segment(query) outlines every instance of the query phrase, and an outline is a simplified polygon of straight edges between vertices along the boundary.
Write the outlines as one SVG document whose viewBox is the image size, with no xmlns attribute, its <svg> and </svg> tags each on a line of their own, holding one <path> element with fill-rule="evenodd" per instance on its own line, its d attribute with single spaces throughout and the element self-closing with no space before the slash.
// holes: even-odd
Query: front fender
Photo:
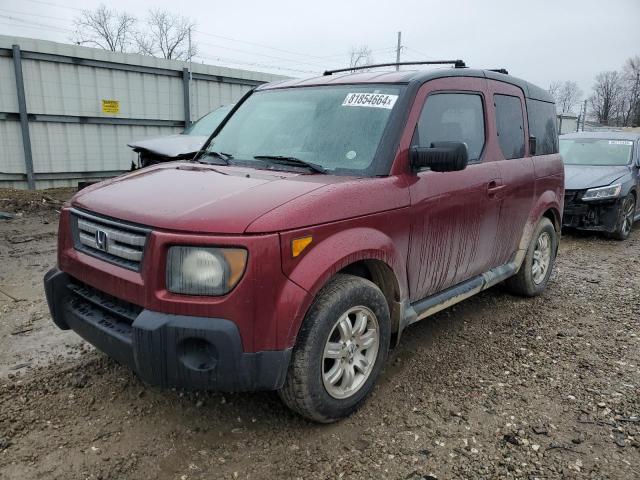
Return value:
<svg viewBox="0 0 640 480">
<path fill-rule="evenodd" d="M 404 257 L 400 253 L 398 244 L 388 235 L 378 229 L 367 227 L 354 227 L 346 230 L 303 232 L 289 232 L 281 235 L 282 262 L 284 274 L 292 281 L 310 294 L 306 303 L 300 306 L 300 313 L 291 324 L 286 336 L 291 342 L 295 337 L 307 310 L 322 287 L 338 272 L 350 264 L 365 260 L 377 260 L 385 263 L 394 273 L 398 286 L 401 299 L 407 297 L 406 265 Z M 291 258 L 291 241 L 309 234 L 313 235 L 313 241 L 299 258 Z"/>
</svg>

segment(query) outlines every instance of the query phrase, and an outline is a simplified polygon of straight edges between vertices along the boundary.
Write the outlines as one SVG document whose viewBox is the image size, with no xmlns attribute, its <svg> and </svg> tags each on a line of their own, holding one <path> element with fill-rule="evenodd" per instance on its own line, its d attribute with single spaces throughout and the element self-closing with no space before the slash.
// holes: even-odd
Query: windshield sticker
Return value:
<svg viewBox="0 0 640 480">
<path fill-rule="evenodd" d="M 627 146 L 633 145 L 633 141 L 621 140 L 609 140 L 608 144 L 611 145 L 629 145 Z"/>
<path fill-rule="evenodd" d="M 349 106 L 362 107 L 377 108 L 392 109 L 398 99 L 398 95 L 371 93 L 348 93 L 341 106 Z"/>
</svg>

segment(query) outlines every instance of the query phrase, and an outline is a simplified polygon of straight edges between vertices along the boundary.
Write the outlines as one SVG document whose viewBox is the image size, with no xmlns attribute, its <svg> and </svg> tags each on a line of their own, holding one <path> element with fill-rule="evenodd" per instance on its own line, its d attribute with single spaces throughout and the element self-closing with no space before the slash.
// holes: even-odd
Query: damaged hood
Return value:
<svg viewBox="0 0 640 480">
<path fill-rule="evenodd" d="M 187 162 L 170 162 L 139 170 L 89 187 L 77 193 L 71 201 L 73 207 L 139 224 L 163 229 L 205 233 L 242 234 L 254 220 L 284 204 L 324 186 L 334 177 L 323 175 L 314 175 L 206 165 Z"/>
<path fill-rule="evenodd" d="M 192 155 L 199 151 L 206 141 L 208 137 L 204 136 L 177 134 L 172 135 L 147 139 L 133 142 L 127 145 L 137 152 L 142 151 L 147 151 L 156 155 L 169 158 L 180 158 Z"/>
<path fill-rule="evenodd" d="M 629 166 L 596 166 L 574 165 L 565 165 L 565 188 L 568 190 L 579 190 L 609 185 L 624 176 L 630 174 Z"/>
</svg>

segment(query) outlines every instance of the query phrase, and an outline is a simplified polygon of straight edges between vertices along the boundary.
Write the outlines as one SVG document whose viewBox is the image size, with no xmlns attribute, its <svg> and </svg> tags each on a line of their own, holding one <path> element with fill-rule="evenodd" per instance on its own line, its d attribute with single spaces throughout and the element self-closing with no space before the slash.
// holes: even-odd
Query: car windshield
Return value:
<svg viewBox="0 0 640 480">
<path fill-rule="evenodd" d="M 569 165 L 614 166 L 620 166 L 627 165 L 631 158 L 633 141 L 626 140 L 583 138 L 577 139 L 560 139 L 560 152 L 565 164 Z"/>
<path fill-rule="evenodd" d="M 317 171 L 333 174 L 369 176 L 374 169 L 373 160 L 393 108 L 404 87 L 399 85 L 351 85 L 278 89 L 255 92 L 241 105 L 209 145 L 208 152 L 223 152 L 235 163 L 247 162 L 259 168 L 266 164 L 279 169 L 303 168 L 302 162 L 313 165 Z"/>
<path fill-rule="evenodd" d="M 214 110 L 208 114 L 202 117 L 191 125 L 191 126 L 184 130 L 183 134 L 197 136 L 210 136 L 213 132 L 226 116 L 234 105 L 225 105 Z"/>
</svg>

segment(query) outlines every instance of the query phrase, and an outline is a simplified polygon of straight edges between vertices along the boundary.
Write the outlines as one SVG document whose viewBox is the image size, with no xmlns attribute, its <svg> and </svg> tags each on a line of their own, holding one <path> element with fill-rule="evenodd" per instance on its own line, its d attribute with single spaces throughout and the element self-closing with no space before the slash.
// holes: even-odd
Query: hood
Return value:
<svg viewBox="0 0 640 480">
<path fill-rule="evenodd" d="M 71 201 L 72 206 L 126 221 L 163 229 L 205 233 L 236 234 L 243 233 L 251 222 L 281 205 L 324 186 L 334 177 L 322 175 L 307 175 L 288 172 L 275 172 L 234 167 L 213 166 L 183 162 L 170 162 L 139 170 L 89 187 L 77 193 Z"/>
<path fill-rule="evenodd" d="M 136 151 L 145 150 L 157 155 L 169 158 L 178 158 L 194 154 L 199 151 L 206 141 L 208 137 L 204 136 L 178 134 L 174 135 L 153 138 L 132 142 L 127 145 Z"/>
<path fill-rule="evenodd" d="M 609 185 L 630 172 L 628 166 L 595 166 L 573 165 L 565 165 L 565 188 L 569 190 L 579 190 Z"/>
</svg>

